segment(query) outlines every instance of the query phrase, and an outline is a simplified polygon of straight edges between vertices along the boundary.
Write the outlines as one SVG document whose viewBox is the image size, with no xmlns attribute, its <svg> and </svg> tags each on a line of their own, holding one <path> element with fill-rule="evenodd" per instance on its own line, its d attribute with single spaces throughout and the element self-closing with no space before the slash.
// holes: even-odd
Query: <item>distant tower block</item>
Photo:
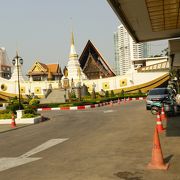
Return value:
<svg viewBox="0 0 180 180">
<path fill-rule="evenodd" d="M 80 64 L 78 58 L 78 54 L 76 52 L 74 44 L 74 35 L 72 31 L 71 40 L 71 45 L 70 50 L 69 59 L 67 67 L 68 71 L 68 78 L 69 80 L 73 79 L 76 85 L 79 81 L 80 83 L 83 79 L 87 79 L 87 78 L 83 72 L 80 66 Z"/>
<path fill-rule="evenodd" d="M 0 49 L 0 77 L 7 79 L 10 79 L 11 75 L 11 66 L 8 60 L 7 54 L 5 49 L 6 48 L 2 47 Z"/>
</svg>

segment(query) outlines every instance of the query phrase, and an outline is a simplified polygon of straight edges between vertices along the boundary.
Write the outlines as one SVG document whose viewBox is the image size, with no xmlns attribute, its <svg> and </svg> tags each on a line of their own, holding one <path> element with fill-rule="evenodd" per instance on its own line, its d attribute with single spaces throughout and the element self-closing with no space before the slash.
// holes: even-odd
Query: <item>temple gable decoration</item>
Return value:
<svg viewBox="0 0 180 180">
<path fill-rule="evenodd" d="M 83 71 L 86 75 L 88 79 L 98 79 L 101 75 L 101 71 L 100 66 L 98 66 L 95 60 L 91 54 L 89 54 L 88 58 L 84 66 Z"/>
<path fill-rule="evenodd" d="M 88 78 L 89 79 L 95 79 L 111 77 L 115 76 L 115 74 L 111 68 L 105 60 L 97 49 L 92 43 L 89 39 L 79 59 L 80 65 L 84 73 Z"/>
<path fill-rule="evenodd" d="M 42 72 L 46 73 L 48 70 L 47 66 L 44 64 L 37 61 L 36 61 L 29 71 L 28 74 L 32 74 L 36 72 L 39 73 L 37 72 Z"/>
</svg>

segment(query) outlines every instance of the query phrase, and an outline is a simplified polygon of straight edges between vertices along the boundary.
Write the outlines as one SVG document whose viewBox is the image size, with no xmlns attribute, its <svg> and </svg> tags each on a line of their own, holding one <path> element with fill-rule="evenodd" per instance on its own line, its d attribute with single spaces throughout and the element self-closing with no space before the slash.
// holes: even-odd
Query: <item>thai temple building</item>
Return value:
<svg viewBox="0 0 180 180">
<path fill-rule="evenodd" d="M 65 67 L 62 73 L 61 68 L 58 64 L 45 64 L 37 60 L 30 69 L 26 75 L 30 78 L 26 81 L 22 74 L 22 68 L 21 59 L 18 53 L 14 59 L 14 68 L 12 72 L 12 77 L 9 79 L 4 77 L 0 77 L 0 99 L 4 99 L 7 100 L 11 97 L 18 96 L 19 91 L 22 98 L 26 98 L 31 95 L 37 96 L 43 100 L 44 99 L 49 100 L 47 99 L 53 96 L 54 100 L 50 102 L 62 102 L 65 94 L 67 97 L 67 91 L 71 91 L 72 88 L 79 88 L 84 85 L 87 87 L 89 92 L 92 92 L 92 89 L 95 89 L 96 93 L 102 91 L 100 90 L 109 91 L 113 90 L 115 93 L 119 93 L 123 90 L 127 92 L 134 92 L 140 90 L 143 92 L 146 92 L 151 89 L 160 86 L 168 81 L 169 77 L 169 64 L 167 58 L 160 61 L 158 60 L 148 59 L 149 62 L 154 60 L 155 64 L 151 63 L 143 63 L 147 60 L 140 61 L 138 58 L 136 62 L 132 62 L 137 65 L 141 63 L 141 67 L 135 69 L 133 68 L 124 75 L 122 76 L 116 76 L 115 74 L 108 64 L 97 49 L 89 39 L 79 59 L 75 49 L 74 36 L 72 32 L 71 37 L 69 59 L 67 63 L 67 67 Z M 61 100 L 57 99 L 61 97 L 63 98 Z M 18 85 L 18 81 L 20 82 L 20 86 Z M 1 72 L 2 75 L 2 69 Z"/>
<path fill-rule="evenodd" d="M 27 76 L 28 76 L 30 81 L 45 81 L 49 80 L 47 81 L 61 80 L 62 76 L 63 76 L 61 70 L 61 66 L 60 68 L 59 64 L 45 64 L 38 61 L 36 61 L 28 72 Z"/>
<path fill-rule="evenodd" d="M 97 49 L 89 39 L 79 59 L 79 62 L 82 69 L 84 73 L 87 77 L 87 79 L 91 80 L 94 79 L 98 79 L 111 77 L 115 76 L 115 74 L 111 68 Z"/>
</svg>

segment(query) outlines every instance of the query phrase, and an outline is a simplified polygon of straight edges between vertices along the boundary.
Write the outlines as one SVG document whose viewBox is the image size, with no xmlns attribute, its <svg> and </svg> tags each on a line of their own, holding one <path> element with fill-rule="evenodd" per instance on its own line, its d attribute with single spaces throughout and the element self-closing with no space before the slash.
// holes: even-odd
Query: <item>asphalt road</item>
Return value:
<svg viewBox="0 0 180 180">
<path fill-rule="evenodd" d="M 179 170 L 180 164 L 180 146 L 179 136 L 167 136 L 167 133 L 160 134 L 161 144 L 163 150 L 163 154 L 166 161 L 170 161 L 170 167 L 168 171 L 148 170 L 146 165 L 150 162 L 151 156 L 153 135 L 155 124 L 155 117 L 145 110 L 145 101 L 136 101 L 124 104 L 111 106 L 101 107 L 93 109 L 78 111 L 53 111 L 43 112 L 43 115 L 50 118 L 50 120 L 42 123 L 8 132 L 0 134 L 0 180 L 88 180 L 117 180 L 121 179 L 128 180 L 150 180 L 154 179 L 159 180 L 180 180 L 180 174 Z"/>
</svg>

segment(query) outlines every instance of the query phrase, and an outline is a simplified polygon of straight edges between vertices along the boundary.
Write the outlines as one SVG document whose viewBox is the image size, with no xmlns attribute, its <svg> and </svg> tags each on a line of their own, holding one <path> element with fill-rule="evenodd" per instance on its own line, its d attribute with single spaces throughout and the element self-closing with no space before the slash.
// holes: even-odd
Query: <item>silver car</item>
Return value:
<svg viewBox="0 0 180 180">
<path fill-rule="evenodd" d="M 152 105 L 154 101 L 160 101 L 167 97 L 168 99 L 172 99 L 173 94 L 172 89 L 168 88 L 155 88 L 151 90 L 150 90 L 146 99 L 146 109 L 149 110 L 150 110 Z"/>
</svg>

